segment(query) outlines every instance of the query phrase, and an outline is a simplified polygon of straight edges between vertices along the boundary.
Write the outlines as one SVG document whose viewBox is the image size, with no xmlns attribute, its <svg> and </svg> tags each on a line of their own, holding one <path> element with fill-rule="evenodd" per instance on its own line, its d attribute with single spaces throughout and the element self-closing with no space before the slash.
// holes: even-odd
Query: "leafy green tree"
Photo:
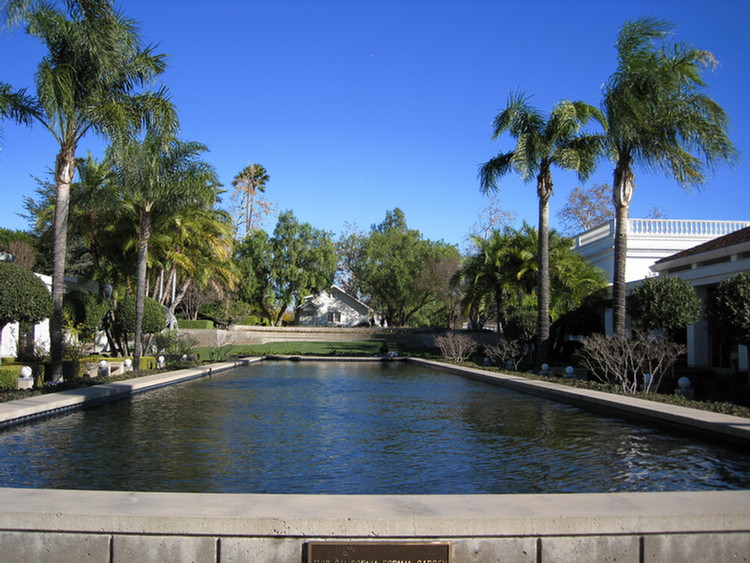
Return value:
<svg viewBox="0 0 750 563">
<path fill-rule="evenodd" d="M 537 318 L 537 353 L 539 361 L 546 361 L 549 336 L 550 281 L 549 276 L 549 202 L 553 189 L 551 170 L 553 165 L 566 170 L 575 170 L 581 180 L 585 180 L 594 168 L 596 160 L 601 151 L 600 138 L 596 136 L 581 134 L 581 128 L 593 117 L 603 122 L 603 117 L 597 109 L 583 102 L 565 100 L 558 103 L 548 117 L 529 104 L 529 98 L 526 94 L 519 92 L 510 96 L 507 107 L 495 117 L 493 138 L 496 139 L 507 131 L 517 141 L 515 149 L 500 154 L 483 165 L 480 171 L 481 189 L 486 192 L 497 189 L 496 180 L 512 171 L 518 173 L 526 182 L 536 178 L 537 192 L 539 199 L 539 222 L 537 284 L 538 313 Z"/>
<path fill-rule="evenodd" d="M 646 279 L 635 287 L 628 299 L 628 308 L 635 325 L 646 331 L 662 330 L 672 333 L 677 330 L 685 328 L 700 319 L 702 306 L 701 302 L 694 289 L 681 278 L 668 276 L 653 276 Z"/>
<path fill-rule="evenodd" d="M 28 322 L 33 323 L 41 321 L 49 317 L 52 311 L 52 302 L 50 294 L 45 283 L 35 275 L 31 270 L 12 263 L 0 262 L 0 312 L 0 332 L 6 324 L 14 322 Z"/>
<path fill-rule="evenodd" d="M 507 226 L 503 231 L 493 230 L 487 238 L 472 237 L 472 241 L 477 248 L 476 252 L 465 261 L 462 267 L 462 273 L 465 283 L 464 298 L 462 304 L 466 313 L 477 318 L 490 315 L 483 313 L 489 303 L 493 304 L 496 322 L 497 333 L 501 334 L 506 323 L 505 303 L 517 282 L 517 274 L 521 273 L 521 269 L 514 271 L 511 261 L 511 256 L 514 251 L 511 241 L 513 230 Z"/>
<path fill-rule="evenodd" d="M 58 380 L 62 375 L 63 337 L 63 293 L 71 183 L 74 178 L 77 146 L 80 140 L 90 131 L 112 138 L 131 137 L 143 123 L 170 130 L 175 128 L 177 121 L 175 109 L 163 90 L 138 92 L 137 89 L 151 82 L 165 70 L 164 56 L 154 54 L 152 47 L 143 47 L 137 27 L 114 8 L 109 0 L 71 0 L 65 3 L 65 9 L 57 9 L 52 3 L 11 0 L 6 4 L 6 16 L 11 24 L 25 22 L 26 33 L 41 40 L 48 52 L 39 64 L 36 75 L 37 91 L 32 104 L 31 116 L 53 135 L 60 147 L 55 164 L 56 201 L 55 206 L 52 292 L 54 311 L 50 325 L 53 380 Z"/>
<path fill-rule="evenodd" d="M 397 208 L 387 212 L 383 222 L 372 226 L 369 235 L 356 237 L 356 248 L 352 250 L 351 269 L 362 297 L 369 301 L 372 307 L 383 315 L 389 326 L 403 326 L 413 323 L 415 316 L 425 307 L 434 304 L 450 291 L 450 280 L 458 267 L 458 250 L 443 242 L 435 242 L 424 239 L 419 231 L 408 228 L 403 211 Z"/>
<path fill-rule="evenodd" d="M 304 296 L 321 291 L 329 287 L 333 283 L 337 260 L 331 235 L 324 231 L 314 228 L 308 223 L 300 223 L 293 215 L 291 211 L 286 211 L 280 215 L 272 236 L 269 242 L 272 255 L 270 276 L 276 303 L 276 310 L 273 324 L 280 325 L 284 314 L 293 303 L 299 303 Z"/>
<path fill-rule="evenodd" d="M 635 186 L 634 165 L 663 172 L 687 189 L 705 185 L 707 170 L 712 170 L 719 164 L 734 163 L 737 153 L 727 134 L 729 120 L 723 109 L 705 93 L 706 84 L 702 76 L 702 69 L 712 69 L 717 63 L 713 53 L 684 43 L 669 44 L 665 42 L 673 27 L 670 23 L 652 18 L 641 18 L 627 21 L 620 30 L 617 38 L 618 67 L 606 84 L 602 105 L 607 121 L 606 146 L 610 159 L 614 162 L 613 193 L 616 217 L 613 288 L 613 329 L 615 334 L 624 335 L 626 303 L 625 274 L 627 251 L 627 226 L 628 212 Z"/>
<path fill-rule="evenodd" d="M 268 233 L 260 228 L 247 234 L 239 244 L 237 249 L 236 260 L 241 281 L 238 292 L 239 299 L 253 307 L 255 311 L 261 311 L 271 324 L 275 319 L 275 300 L 273 294 L 271 275 L 272 251 Z"/>
<path fill-rule="evenodd" d="M 183 142 L 171 136 L 149 131 L 141 141 L 128 141 L 114 145 L 110 148 L 110 154 L 115 164 L 123 200 L 138 225 L 138 242 L 137 299 L 137 319 L 143 316 L 148 262 L 148 247 L 152 232 L 154 214 L 171 214 L 189 208 L 212 208 L 216 201 L 218 181 L 214 169 L 198 157 L 206 150 L 206 146 L 193 142 Z M 134 369 L 139 370 L 142 332 L 139 319 L 136 326 L 133 360 Z"/>
<path fill-rule="evenodd" d="M 123 355 L 129 355 L 128 344 L 128 335 L 134 334 L 140 325 L 143 334 L 151 334 L 158 333 L 166 327 L 166 316 L 164 311 L 160 304 L 154 299 L 147 297 L 144 299 L 143 312 L 140 316 L 137 307 L 137 296 L 133 294 L 129 294 L 117 304 L 114 316 L 116 330 L 123 336 Z"/>
<path fill-rule="evenodd" d="M 750 273 L 744 272 L 731 278 L 727 278 L 718 284 L 715 291 L 711 294 L 707 304 L 707 316 L 711 332 L 719 339 L 742 344 L 750 348 Z"/>
<path fill-rule="evenodd" d="M 171 213 L 158 215 L 154 227 L 154 231 L 162 243 L 156 248 L 159 265 L 151 285 L 154 289 L 154 297 L 167 308 L 168 317 L 172 317 L 188 290 L 194 285 L 201 290 L 212 289 L 221 299 L 226 292 L 232 292 L 239 280 L 233 259 L 234 250 L 233 227 L 231 220 L 226 212 L 212 208 L 187 207 Z"/>
</svg>

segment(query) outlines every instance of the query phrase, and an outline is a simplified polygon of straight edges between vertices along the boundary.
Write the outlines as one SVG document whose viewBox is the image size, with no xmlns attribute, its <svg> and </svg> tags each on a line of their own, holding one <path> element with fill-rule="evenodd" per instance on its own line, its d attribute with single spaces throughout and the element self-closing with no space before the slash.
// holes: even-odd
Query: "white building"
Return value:
<svg viewBox="0 0 750 563">
<path fill-rule="evenodd" d="M 302 303 L 297 308 L 295 312 L 295 324 L 302 326 L 325 326 L 350 327 L 372 325 L 380 322 L 380 318 L 369 306 L 347 293 L 334 284 L 330 289 L 304 298 Z"/>
<path fill-rule="evenodd" d="M 661 259 L 652 266 L 651 270 L 661 275 L 680 277 L 693 287 L 699 296 L 704 302 L 719 282 L 742 272 L 750 272 L 750 226 Z M 707 327 L 706 319 L 702 319 L 688 327 L 688 365 L 692 367 L 709 367 L 721 370 L 745 371 L 749 369 L 747 347 L 741 345 L 729 347 L 712 339 Z"/>
<path fill-rule="evenodd" d="M 627 230 L 628 234 L 625 279 L 628 289 L 641 280 L 653 275 L 651 268 L 657 261 L 738 230 L 750 225 L 750 221 L 713 221 L 657 219 L 639 219 L 629 218 Z M 613 282 L 614 262 L 615 221 L 612 220 L 573 237 L 574 243 L 573 250 L 585 257 L 591 264 L 603 270 L 609 283 Z M 605 330 L 609 335 L 612 330 L 612 312 L 610 307 L 605 314 Z"/>
<path fill-rule="evenodd" d="M 639 219 L 629 218 L 627 231 L 628 235 L 627 243 L 626 282 L 634 282 L 652 275 L 651 266 L 660 259 L 746 227 L 750 225 L 750 221 L 715 221 L 652 219 Z M 612 220 L 575 236 L 573 250 L 584 256 L 591 264 L 600 268 L 606 273 L 609 283 L 613 282 L 614 260 L 615 221 Z"/>
</svg>

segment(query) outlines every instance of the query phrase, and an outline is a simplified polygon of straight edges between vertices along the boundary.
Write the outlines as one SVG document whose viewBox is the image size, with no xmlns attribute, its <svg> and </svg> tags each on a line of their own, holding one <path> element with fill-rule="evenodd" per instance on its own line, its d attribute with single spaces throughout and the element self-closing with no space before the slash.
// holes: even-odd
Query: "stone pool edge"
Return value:
<svg viewBox="0 0 750 563">
<path fill-rule="evenodd" d="M 160 373 L 131 379 L 41 395 L 0 403 L 0 428 L 18 423 L 119 399 L 157 388 L 230 370 L 240 366 L 262 361 L 264 357 L 249 357 L 230 362 L 224 362 L 203 366 Z"/>
<path fill-rule="evenodd" d="M 451 543 L 451 563 L 581 561 L 655 561 L 740 560 L 750 554 L 750 491 L 512 495 L 258 495 L 191 493 L 144 493 L 136 492 L 0 488 L 0 562 L 13 561 L 115 563 L 121 561 L 159 562 L 183 560 L 210 563 L 226 563 L 255 560 L 271 563 L 306 562 L 306 544 L 311 541 L 369 541 L 398 542 L 447 541 Z M 597 392 L 414 358 L 416 362 L 568 402 L 602 400 Z M 153 379 L 150 388 L 234 368 L 242 361 L 205 367 L 201 373 L 183 373 L 174 380 Z M 629 405 L 639 417 L 643 404 Z M 653 410 L 662 410 L 669 405 L 655 404 Z M 734 427 L 736 420 L 717 423 Z M 566 400 L 554 395 L 565 390 Z M 144 389 L 139 385 L 129 393 Z"/>
<path fill-rule="evenodd" d="M 710 438 L 733 442 L 737 444 L 750 446 L 750 419 L 686 407 L 587 389 L 578 388 L 545 380 L 532 379 L 521 376 L 484 370 L 418 358 L 410 358 L 408 361 L 458 374 L 468 378 L 479 380 L 537 396 L 627 417 L 642 422 L 649 422 L 698 433 Z"/>
</svg>

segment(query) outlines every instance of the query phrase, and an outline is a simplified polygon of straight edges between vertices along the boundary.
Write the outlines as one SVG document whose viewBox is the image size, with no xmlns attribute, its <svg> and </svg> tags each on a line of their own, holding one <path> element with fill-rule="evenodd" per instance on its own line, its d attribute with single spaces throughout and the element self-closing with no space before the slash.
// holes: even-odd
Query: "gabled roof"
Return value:
<svg viewBox="0 0 750 563">
<path fill-rule="evenodd" d="M 672 255 L 661 259 L 655 263 L 658 264 L 692 256 L 715 250 L 729 247 L 746 242 L 750 242 L 750 226 L 749 226 L 711 240 L 688 249 L 684 250 Z"/>
<path fill-rule="evenodd" d="M 374 310 L 365 303 L 348 293 L 340 287 L 334 284 L 327 291 L 332 294 L 338 292 L 355 303 L 368 311 L 374 312 Z M 300 310 L 304 308 L 308 305 L 312 305 L 311 309 L 307 310 L 315 310 L 314 300 L 320 293 L 316 294 L 305 296 L 300 304 L 296 309 Z"/>
</svg>

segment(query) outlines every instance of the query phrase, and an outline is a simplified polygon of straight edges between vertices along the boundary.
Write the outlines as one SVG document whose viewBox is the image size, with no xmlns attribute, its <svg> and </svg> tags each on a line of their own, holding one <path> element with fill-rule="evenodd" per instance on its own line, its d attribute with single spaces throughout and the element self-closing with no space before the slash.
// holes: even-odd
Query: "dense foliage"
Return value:
<svg viewBox="0 0 750 563">
<path fill-rule="evenodd" d="M 45 283 L 35 275 L 32 271 L 15 264 L 0 262 L 0 329 L 10 322 L 37 322 L 49 317 L 52 311 L 52 301 L 50 293 Z"/>
<path fill-rule="evenodd" d="M 271 236 L 261 230 L 251 230 L 239 244 L 236 256 L 241 282 L 237 296 L 252 309 L 243 313 L 245 318 L 255 311 L 262 313 L 272 325 L 280 325 L 288 312 L 307 295 L 329 288 L 333 282 L 337 260 L 333 241 L 329 233 L 313 227 L 308 223 L 300 223 L 289 210 L 279 216 L 277 224 Z"/>
<path fill-rule="evenodd" d="M 502 231 L 492 231 L 487 239 L 473 238 L 477 250 L 464 261 L 461 271 L 463 282 L 463 305 L 473 320 L 495 318 L 498 331 L 507 333 L 510 338 L 528 341 L 533 340 L 536 332 L 536 285 L 538 238 L 536 229 L 526 224 L 519 230 L 507 228 Z M 549 266 L 551 295 L 549 311 L 550 319 L 553 323 L 565 315 L 581 306 L 585 299 L 607 285 L 603 272 L 592 266 L 580 255 L 572 251 L 570 239 L 561 236 L 555 231 L 551 231 L 549 239 Z"/>
<path fill-rule="evenodd" d="M 459 269 L 460 257 L 457 248 L 441 241 L 436 242 L 424 239 L 420 231 L 408 228 L 403 211 L 397 208 L 387 212 L 383 222 L 372 226 L 368 234 L 354 233 L 339 245 L 345 252 L 344 259 L 350 278 L 349 289 L 369 303 L 371 307 L 383 315 L 388 326 L 412 326 L 429 323 L 430 312 L 448 324 L 454 315 L 449 311 L 453 306 L 453 290 L 449 281 Z"/>
<path fill-rule="evenodd" d="M 667 276 L 655 276 L 647 278 L 634 288 L 628 299 L 628 309 L 636 326 L 646 331 L 663 330 L 670 332 L 684 328 L 700 319 L 702 304 L 694 289 L 687 284 L 682 278 Z"/>
<path fill-rule="evenodd" d="M 710 329 L 713 335 L 721 341 L 727 341 L 750 345 L 750 273 L 745 272 L 721 281 L 709 299 L 708 306 L 708 319 Z"/>
<path fill-rule="evenodd" d="M 136 295 L 130 294 L 120 301 L 115 310 L 115 323 L 117 328 L 121 331 L 127 334 L 131 334 L 135 332 L 136 324 Z M 166 325 L 166 318 L 165 313 L 161 305 L 156 300 L 147 297 L 144 302 L 143 325 L 143 331 L 145 334 L 156 333 L 164 329 Z"/>
</svg>

